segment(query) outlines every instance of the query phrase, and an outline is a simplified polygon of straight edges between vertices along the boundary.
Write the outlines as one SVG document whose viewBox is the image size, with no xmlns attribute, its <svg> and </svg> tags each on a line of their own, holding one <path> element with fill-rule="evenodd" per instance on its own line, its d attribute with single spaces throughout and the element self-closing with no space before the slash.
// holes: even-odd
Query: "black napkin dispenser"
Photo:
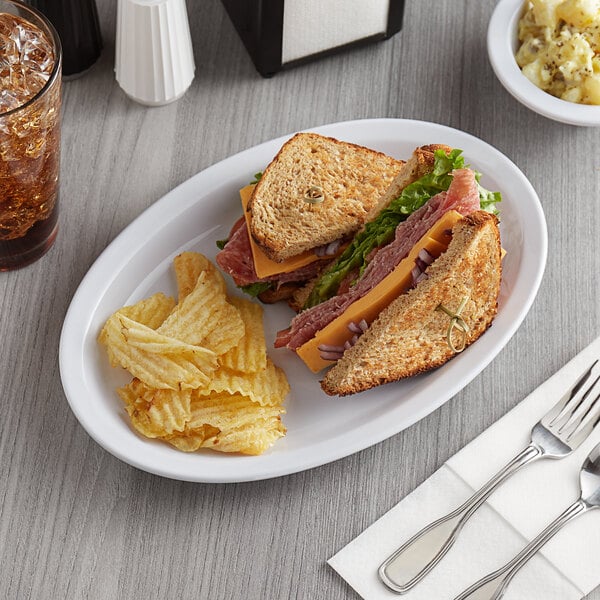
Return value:
<svg viewBox="0 0 600 600">
<path fill-rule="evenodd" d="M 246 48 L 258 72 L 265 77 L 270 77 L 281 70 L 358 45 L 386 39 L 399 32 L 402 26 L 405 0 L 222 0 L 227 12 Z"/>
</svg>

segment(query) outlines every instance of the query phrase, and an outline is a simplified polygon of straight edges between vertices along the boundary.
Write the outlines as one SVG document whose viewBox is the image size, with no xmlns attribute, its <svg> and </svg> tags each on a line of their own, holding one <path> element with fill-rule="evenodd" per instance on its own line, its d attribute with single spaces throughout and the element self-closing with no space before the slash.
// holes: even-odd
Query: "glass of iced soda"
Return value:
<svg viewBox="0 0 600 600">
<path fill-rule="evenodd" d="M 60 155 L 61 57 L 61 48 L 59 38 L 54 28 L 41 13 L 18 0 L 0 0 L 0 270 L 15 269 L 31 263 L 43 255 L 55 241 L 58 225 L 59 167 Z"/>
</svg>

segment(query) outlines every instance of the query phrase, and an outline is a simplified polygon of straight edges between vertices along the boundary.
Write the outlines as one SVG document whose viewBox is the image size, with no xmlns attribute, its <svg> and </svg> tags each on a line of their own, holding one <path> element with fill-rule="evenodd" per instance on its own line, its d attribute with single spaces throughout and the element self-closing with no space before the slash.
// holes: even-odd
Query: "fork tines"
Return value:
<svg viewBox="0 0 600 600">
<path fill-rule="evenodd" d="M 561 399 L 554 408 L 542 421 L 543 425 L 554 431 L 562 438 L 577 444 L 583 441 L 600 421 L 600 384 L 600 362 L 598 358 L 583 374 L 566 394 Z"/>
</svg>

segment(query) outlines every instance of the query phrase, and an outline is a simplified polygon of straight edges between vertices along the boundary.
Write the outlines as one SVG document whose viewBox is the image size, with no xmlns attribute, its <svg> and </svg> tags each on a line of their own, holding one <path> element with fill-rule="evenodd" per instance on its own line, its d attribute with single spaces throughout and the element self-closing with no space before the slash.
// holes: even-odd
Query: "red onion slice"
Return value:
<svg viewBox="0 0 600 600">
<path fill-rule="evenodd" d="M 415 260 L 415 265 L 422 271 L 424 271 L 429 265 L 417 257 Z"/>
<path fill-rule="evenodd" d="M 343 353 L 344 349 L 345 348 L 341 345 L 335 345 L 321 344 L 317 347 L 319 351 L 328 352 L 339 352 Z"/>
<path fill-rule="evenodd" d="M 343 352 L 328 352 L 322 351 L 320 352 L 320 356 L 323 360 L 332 361 L 336 361 L 341 359 L 343 355 Z"/>
<path fill-rule="evenodd" d="M 318 346 L 318 348 L 320 357 L 324 360 L 332 361 L 336 361 L 342 358 L 343 354 L 345 350 L 344 346 L 322 344 Z"/>
<path fill-rule="evenodd" d="M 363 332 L 359 324 L 356 324 L 355 322 L 351 322 L 347 325 L 347 329 L 351 332 L 355 334 L 359 334 Z"/>
<path fill-rule="evenodd" d="M 332 242 L 320 246 L 313 249 L 313 253 L 317 256 L 321 258 L 325 256 L 331 256 L 335 255 L 338 251 L 342 243 L 342 239 L 337 239 Z"/>
<path fill-rule="evenodd" d="M 415 265 L 411 271 L 411 273 L 413 284 L 416 282 L 417 278 L 422 274 L 422 270 L 417 266 L 419 265 Z"/>
<path fill-rule="evenodd" d="M 325 251 L 325 255 L 332 256 L 330 255 L 335 255 L 338 251 L 341 245 L 341 239 L 337 239 L 339 240 L 335 240 L 326 246 Z"/>
<path fill-rule="evenodd" d="M 422 248 L 418 254 L 418 258 L 426 264 L 429 265 L 434 261 L 434 257 L 426 250 L 428 249 Z"/>
</svg>

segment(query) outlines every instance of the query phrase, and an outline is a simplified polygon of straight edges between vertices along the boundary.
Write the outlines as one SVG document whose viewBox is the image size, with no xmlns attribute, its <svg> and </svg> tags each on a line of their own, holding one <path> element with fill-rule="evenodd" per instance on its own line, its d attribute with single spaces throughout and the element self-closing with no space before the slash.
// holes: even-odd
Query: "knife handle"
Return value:
<svg viewBox="0 0 600 600">
<path fill-rule="evenodd" d="M 379 571 L 379 575 L 384 584 L 393 591 L 402 594 L 410 590 L 432 570 L 449 551 L 466 522 L 497 487 L 520 468 L 541 456 L 541 450 L 536 444 L 530 444 L 464 503 L 452 512 L 428 525 L 411 538 L 381 564 Z"/>
</svg>

